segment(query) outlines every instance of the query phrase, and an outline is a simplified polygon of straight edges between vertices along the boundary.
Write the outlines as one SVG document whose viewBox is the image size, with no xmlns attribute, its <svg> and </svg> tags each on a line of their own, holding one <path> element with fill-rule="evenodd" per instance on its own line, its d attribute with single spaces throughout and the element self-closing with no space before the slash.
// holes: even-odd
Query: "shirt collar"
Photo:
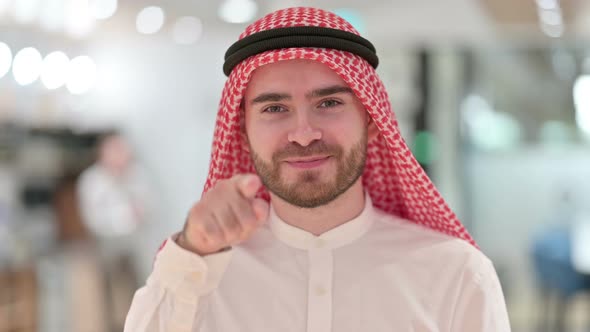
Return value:
<svg viewBox="0 0 590 332">
<path fill-rule="evenodd" d="M 269 223 L 272 233 L 280 240 L 288 245 L 299 249 L 308 250 L 324 248 L 331 249 L 343 246 L 356 240 L 365 234 L 369 229 L 372 224 L 375 217 L 375 212 L 369 195 L 365 191 L 365 206 L 361 214 L 349 221 L 318 236 L 296 227 L 288 224 L 279 218 L 271 205 L 269 216 Z"/>
</svg>

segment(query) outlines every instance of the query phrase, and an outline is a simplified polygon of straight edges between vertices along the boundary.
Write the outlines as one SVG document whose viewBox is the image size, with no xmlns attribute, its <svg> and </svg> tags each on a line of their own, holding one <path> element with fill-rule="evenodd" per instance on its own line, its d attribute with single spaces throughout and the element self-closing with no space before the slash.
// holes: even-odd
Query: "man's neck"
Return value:
<svg viewBox="0 0 590 332">
<path fill-rule="evenodd" d="M 271 203 L 275 212 L 279 218 L 288 224 L 306 231 L 318 236 L 351 220 L 360 215 L 364 208 L 365 203 L 364 192 L 361 178 L 359 178 L 355 184 L 333 201 L 323 206 L 310 209 L 298 207 L 290 204 L 271 193 Z"/>
</svg>

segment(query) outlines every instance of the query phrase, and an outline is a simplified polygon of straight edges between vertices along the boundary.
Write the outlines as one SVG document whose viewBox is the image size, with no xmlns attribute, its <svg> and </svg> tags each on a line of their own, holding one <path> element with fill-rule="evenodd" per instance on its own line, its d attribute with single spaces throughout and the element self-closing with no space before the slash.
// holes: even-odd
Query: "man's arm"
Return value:
<svg viewBox="0 0 590 332">
<path fill-rule="evenodd" d="M 203 314 L 203 301 L 218 285 L 230 259 L 231 251 L 227 249 L 248 239 L 267 219 L 270 204 L 255 196 L 262 184 L 260 178 L 254 175 L 236 175 L 229 179 L 218 181 L 214 188 L 210 190 L 191 208 L 183 230 L 172 240 L 168 240 L 156 257 L 154 269 L 147 282 L 146 286 L 137 291 L 126 320 L 125 332 L 163 331 L 194 331 L 198 326 Z"/>
<path fill-rule="evenodd" d="M 156 258 L 153 271 L 149 277 L 145 286 L 137 291 L 135 295 L 125 323 L 125 332 L 163 332 L 168 331 L 189 332 L 198 330 L 208 296 L 212 291 L 216 289 L 231 258 L 232 251 L 228 250 L 202 257 L 196 254 L 183 249 L 172 238 L 167 240 Z"/>
<path fill-rule="evenodd" d="M 473 331 L 484 332 L 510 332 L 510 326 L 504 298 L 500 283 L 495 270 L 491 262 L 485 257 L 477 270 L 473 271 L 463 279 L 464 283 L 456 304 L 450 331 L 457 332 L 469 332 Z"/>
</svg>

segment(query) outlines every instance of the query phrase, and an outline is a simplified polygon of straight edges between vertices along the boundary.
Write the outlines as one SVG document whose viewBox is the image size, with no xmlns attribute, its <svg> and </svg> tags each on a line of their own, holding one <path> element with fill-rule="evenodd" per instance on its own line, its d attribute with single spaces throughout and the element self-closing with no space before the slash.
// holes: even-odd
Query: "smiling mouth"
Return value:
<svg viewBox="0 0 590 332">
<path fill-rule="evenodd" d="M 332 156 L 318 156 L 314 157 L 300 158 L 295 159 L 285 160 L 286 163 L 291 166 L 296 168 L 300 168 L 307 169 L 317 167 L 323 164 L 328 161 L 331 157 Z"/>
<path fill-rule="evenodd" d="M 331 156 L 308 156 L 310 157 L 291 158 L 286 159 L 285 161 L 290 163 L 295 162 L 311 162 L 319 160 L 326 159 Z"/>
</svg>

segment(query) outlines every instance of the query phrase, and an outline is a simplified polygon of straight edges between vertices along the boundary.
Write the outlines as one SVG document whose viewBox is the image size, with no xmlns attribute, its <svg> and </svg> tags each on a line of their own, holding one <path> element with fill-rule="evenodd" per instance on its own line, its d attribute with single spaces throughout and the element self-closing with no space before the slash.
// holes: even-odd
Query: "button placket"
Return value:
<svg viewBox="0 0 590 332">
<path fill-rule="evenodd" d="M 319 248 L 324 248 L 326 244 L 326 241 L 324 239 L 320 238 L 314 240 L 314 244 L 315 248 L 321 249 Z"/>
<path fill-rule="evenodd" d="M 332 250 L 326 248 L 325 240 L 321 239 L 317 239 L 312 246 L 313 248 L 308 251 L 309 263 L 308 302 L 307 332 L 320 332 L 331 331 L 332 321 L 332 299 L 331 292 L 332 288 L 333 266 L 333 261 Z"/>
</svg>

